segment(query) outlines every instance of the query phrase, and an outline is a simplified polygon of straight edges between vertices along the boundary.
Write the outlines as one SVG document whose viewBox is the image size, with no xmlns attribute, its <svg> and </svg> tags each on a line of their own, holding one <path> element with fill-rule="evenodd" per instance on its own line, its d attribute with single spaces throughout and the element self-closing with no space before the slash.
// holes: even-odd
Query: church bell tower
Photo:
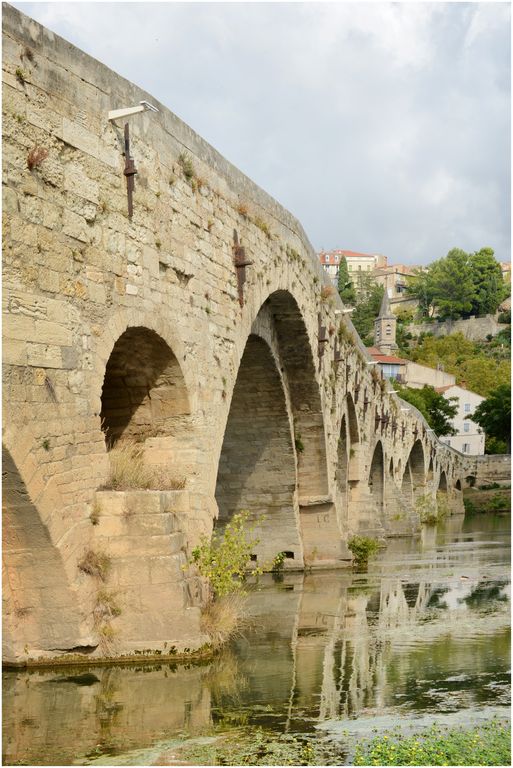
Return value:
<svg viewBox="0 0 513 768">
<path fill-rule="evenodd" d="M 396 318 L 391 310 L 386 288 L 385 291 L 378 316 L 374 322 L 374 333 L 375 345 L 382 354 L 389 355 L 397 351 L 398 347 L 396 343 Z"/>
</svg>

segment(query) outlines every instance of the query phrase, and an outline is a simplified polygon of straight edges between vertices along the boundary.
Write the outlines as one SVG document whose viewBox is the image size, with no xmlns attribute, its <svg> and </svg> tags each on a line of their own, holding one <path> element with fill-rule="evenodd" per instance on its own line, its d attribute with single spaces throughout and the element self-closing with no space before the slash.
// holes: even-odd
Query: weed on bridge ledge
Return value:
<svg viewBox="0 0 513 768">
<path fill-rule="evenodd" d="M 182 490 L 185 486 L 186 482 L 185 478 L 180 478 L 170 475 L 163 467 L 147 465 L 144 461 L 144 446 L 132 440 L 124 440 L 119 442 L 109 451 L 110 467 L 110 475 L 102 490 L 114 490 L 118 491 L 131 490 Z"/>
</svg>

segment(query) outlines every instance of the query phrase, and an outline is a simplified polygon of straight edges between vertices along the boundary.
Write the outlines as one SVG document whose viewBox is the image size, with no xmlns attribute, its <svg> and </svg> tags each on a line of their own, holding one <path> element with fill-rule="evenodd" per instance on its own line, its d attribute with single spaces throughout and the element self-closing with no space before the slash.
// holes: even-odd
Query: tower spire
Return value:
<svg viewBox="0 0 513 768">
<path fill-rule="evenodd" d="M 385 289 L 378 317 L 374 320 L 374 329 L 375 345 L 382 354 L 389 354 L 398 349 L 396 341 L 396 318 L 391 309 L 387 291 Z"/>
</svg>

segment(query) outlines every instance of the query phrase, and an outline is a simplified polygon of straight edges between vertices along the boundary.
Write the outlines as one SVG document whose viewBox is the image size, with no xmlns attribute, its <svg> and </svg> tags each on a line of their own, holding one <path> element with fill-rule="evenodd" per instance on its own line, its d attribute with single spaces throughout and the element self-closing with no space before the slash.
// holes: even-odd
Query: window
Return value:
<svg viewBox="0 0 513 768">
<path fill-rule="evenodd" d="M 348 270 L 351 271 L 352 271 L 352 267 L 353 268 L 351 264 L 348 265 Z"/>
<path fill-rule="evenodd" d="M 464 424 L 464 432 L 469 432 L 470 430 L 470 423 L 467 421 L 465 421 Z"/>
<path fill-rule="evenodd" d="M 464 406 L 464 412 L 466 413 L 470 413 L 471 411 L 471 407 L 470 403 L 465 403 Z"/>
<path fill-rule="evenodd" d="M 337 264 L 339 260 L 339 256 L 337 255 L 335 255 L 335 261 Z"/>
<path fill-rule="evenodd" d="M 463 446 L 463 453 L 470 453 L 470 444 L 468 443 L 464 443 Z"/>
</svg>

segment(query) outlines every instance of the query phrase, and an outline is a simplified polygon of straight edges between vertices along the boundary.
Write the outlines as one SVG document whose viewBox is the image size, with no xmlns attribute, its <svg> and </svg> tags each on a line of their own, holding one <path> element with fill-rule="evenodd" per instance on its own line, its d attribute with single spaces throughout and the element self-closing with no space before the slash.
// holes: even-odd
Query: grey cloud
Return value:
<svg viewBox="0 0 513 768">
<path fill-rule="evenodd" d="M 425 263 L 443 255 L 455 245 L 471 250 L 491 244 L 500 260 L 510 259 L 510 8 L 506 3 L 259 4 L 135 3 L 15 3 L 16 6 L 152 93 L 300 219 L 314 246 L 384 252 L 392 262 Z"/>
</svg>

